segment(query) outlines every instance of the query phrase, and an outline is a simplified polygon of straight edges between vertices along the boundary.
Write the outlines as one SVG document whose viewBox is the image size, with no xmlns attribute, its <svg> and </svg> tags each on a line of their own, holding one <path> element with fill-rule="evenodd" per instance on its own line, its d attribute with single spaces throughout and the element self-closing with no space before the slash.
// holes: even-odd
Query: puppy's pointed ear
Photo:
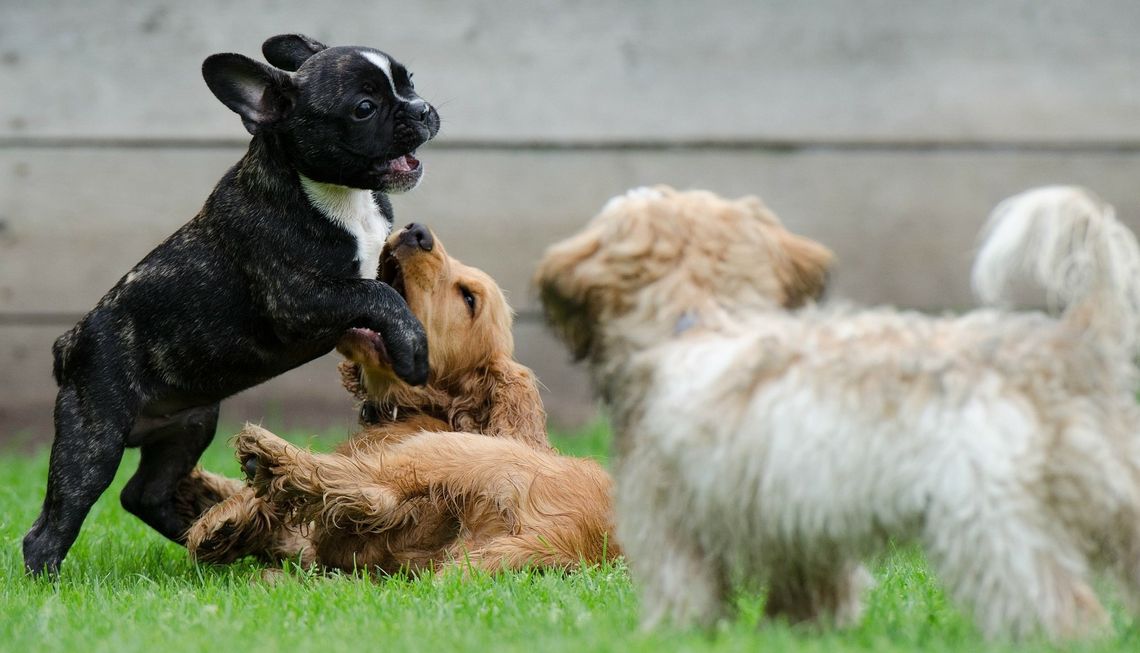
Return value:
<svg viewBox="0 0 1140 653">
<path fill-rule="evenodd" d="M 223 53 L 209 56 L 203 63 L 203 76 L 210 89 L 221 102 L 240 116 L 248 132 L 254 134 L 283 120 L 293 108 L 295 101 L 295 88 L 288 74 L 239 54 Z"/>
<path fill-rule="evenodd" d="M 827 248 L 814 240 L 785 231 L 780 241 L 787 259 L 778 268 L 778 273 L 785 291 L 784 307 L 794 308 L 821 297 L 826 289 L 830 269 L 835 255 Z"/>
<path fill-rule="evenodd" d="M 262 46 L 262 52 L 267 61 L 272 65 L 283 70 L 293 72 L 298 70 L 305 61 L 315 54 L 326 49 L 326 45 L 302 34 L 282 34 L 267 39 Z"/>
</svg>

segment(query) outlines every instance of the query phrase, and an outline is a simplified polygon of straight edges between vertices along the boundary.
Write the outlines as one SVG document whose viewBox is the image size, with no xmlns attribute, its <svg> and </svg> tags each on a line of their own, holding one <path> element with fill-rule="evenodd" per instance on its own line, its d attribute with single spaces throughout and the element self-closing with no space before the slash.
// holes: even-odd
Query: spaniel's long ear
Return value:
<svg viewBox="0 0 1140 653">
<path fill-rule="evenodd" d="M 459 430 L 477 432 L 485 435 L 519 440 L 539 449 L 550 449 L 546 433 L 546 416 L 539 393 L 537 378 L 530 369 L 504 356 L 492 360 L 479 371 L 458 379 L 458 384 L 448 393 L 457 398 L 450 405 L 449 417 L 453 427 Z"/>
<path fill-rule="evenodd" d="M 826 289 L 830 268 L 835 255 L 826 247 L 811 239 L 785 231 L 781 241 L 786 257 L 784 265 L 777 267 L 785 293 L 784 305 L 788 308 L 794 308 L 820 298 Z"/>
<path fill-rule="evenodd" d="M 538 448 L 550 448 L 546 427 L 546 415 L 539 391 L 538 380 L 531 370 L 511 359 L 504 359 L 493 362 L 490 368 L 492 384 L 486 433 L 520 440 Z"/>
</svg>

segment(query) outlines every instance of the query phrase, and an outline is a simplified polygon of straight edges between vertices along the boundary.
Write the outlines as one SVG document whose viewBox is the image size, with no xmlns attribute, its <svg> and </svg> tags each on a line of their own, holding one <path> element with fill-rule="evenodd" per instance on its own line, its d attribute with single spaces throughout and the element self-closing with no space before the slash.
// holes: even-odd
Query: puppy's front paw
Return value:
<svg viewBox="0 0 1140 653">
<path fill-rule="evenodd" d="M 385 346 L 391 361 L 393 371 L 403 381 L 414 386 L 424 385 L 427 381 L 429 372 L 427 339 L 421 324 L 413 316 L 411 320 L 400 325 L 384 334 Z"/>
</svg>

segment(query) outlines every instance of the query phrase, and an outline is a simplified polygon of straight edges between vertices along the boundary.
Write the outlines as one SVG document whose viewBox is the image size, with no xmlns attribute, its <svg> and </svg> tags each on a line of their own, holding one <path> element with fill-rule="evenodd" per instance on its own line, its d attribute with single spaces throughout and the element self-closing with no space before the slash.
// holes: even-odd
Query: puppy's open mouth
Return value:
<svg viewBox="0 0 1140 653">
<path fill-rule="evenodd" d="M 374 170 L 378 173 L 380 181 L 378 190 L 390 193 L 401 193 L 412 189 L 418 184 L 423 175 L 423 166 L 412 152 L 386 161 L 379 161 L 374 164 Z"/>
<path fill-rule="evenodd" d="M 386 165 L 386 172 L 391 173 L 411 173 L 419 170 L 421 165 L 418 159 L 411 153 L 389 160 Z"/>
</svg>

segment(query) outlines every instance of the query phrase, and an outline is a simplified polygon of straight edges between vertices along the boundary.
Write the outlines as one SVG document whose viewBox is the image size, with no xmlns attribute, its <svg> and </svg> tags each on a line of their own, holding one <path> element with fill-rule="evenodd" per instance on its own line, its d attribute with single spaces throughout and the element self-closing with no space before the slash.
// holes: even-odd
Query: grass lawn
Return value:
<svg viewBox="0 0 1140 653">
<path fill-rule="evenodd" d="M 225 567 L 197 567 L 189 561 L 183 549 L 165 541 L 120 508 L 116 496 L 138 459 L 131 451 L 113 487 L 94 508 L 57 584 L 23 577 L 19 541 L 36 514 L 42 496 L 47 451 L 34 455 L 0 454 L 0 651 L 148 651 L 152 653 L 309 650 L 324 651 L 650 651 L 758 650 L 769 651 L 914 651 L 1053 650 L 1043 642 L 989 646 L 947 601 L 916 550 L 893 551 L 874 565 L 878 586 L 869 598 L 868 615 L 860 627 L 844 632 L 819 633 L 778 624 L 758 624 L 763 598 L 749 595 L 738 597 L 739 616 L 710 633 L 671 631 L 643 634 L 636 630 L 637 599 L 623 564 L 563 576 L 526 573 L 468 579 L 396 578 L 376 581 L 357 577 L 316 575 L 292 569 L 282 581 L 271 585 L 260 581 L 259 566 L 248 562 Z M 1113 637 L 1059 650 L 1140 651 L 1140 628 L 1111 599 L 1116 631 Z M 556 439 L 563 452 L 604 457 L 607 444 L 604 427 Z M 237 475 L 237 466 L 221 436 L 203 459 L 208 468 Z M 294 439 L 327 449 L 336 438 Z"/>
</svg>

